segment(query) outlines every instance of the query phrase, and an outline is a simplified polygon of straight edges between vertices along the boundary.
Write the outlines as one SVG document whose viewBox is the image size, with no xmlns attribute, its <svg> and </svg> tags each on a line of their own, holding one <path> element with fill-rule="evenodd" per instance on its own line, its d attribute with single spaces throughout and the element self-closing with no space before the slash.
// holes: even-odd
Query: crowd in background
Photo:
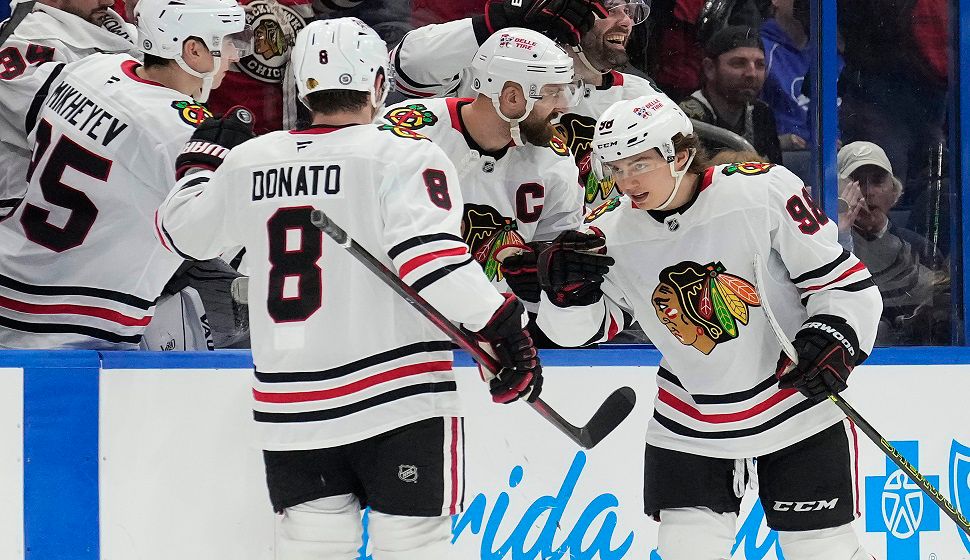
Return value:
<svg viewBox="0 0 970 560">
<path fill-rule="evenodd" d="M 946 172 L 949 38 L 948 4 L 942 0 L 839 0 L 838 5 L 839 37 L 839 212 L 840 242 L 860 257 L 872 273 L 886 303 L 878 345 L 943 345 L 952 343 L 952 334 L 961 315 L 952 309 L 950 294 L 951 237 L 949 209 L 955 200 Z M 725 164 L 740 157 L 785 165 L 807 180 L 810 147 L 816 142 L 810 97 L 810 0 L 653 0 L 646 23 L 634 27 L 625 48 L 630 59 L 623 71 L 646 78 L 680 104 L 690 117 L 733 134 L 700 136 Z M 357 0 L 249 0 L 244 2 L 254 34 L 254 52 L 234 65 L 221 88 L 213 92 L 208 107 L 216 115 L 240 103 L 257 113 L 257 133 L 299 126 L 305 117 L 287 68 L 288 51 L 298 31 L 312 19 L 355 15 L 374 28 L 391 47 L 409 31 L 423 26 L 482 14 L 487 0 L 421 0 L 401 1 Z M 133 3 L 117 0 L 114 10 L 131 22 Z M 0 49 L 0 73 L 12 63 Z M 71 0 L 41 0 L 55 9 Z M 222 345 L 239 344 L 238 338 L 228 337 Z M 395 91 L 388 103 L 407 97 Z M 6 17 L 7 6 L 0 6 L 0 18 Z"/>
</svg>

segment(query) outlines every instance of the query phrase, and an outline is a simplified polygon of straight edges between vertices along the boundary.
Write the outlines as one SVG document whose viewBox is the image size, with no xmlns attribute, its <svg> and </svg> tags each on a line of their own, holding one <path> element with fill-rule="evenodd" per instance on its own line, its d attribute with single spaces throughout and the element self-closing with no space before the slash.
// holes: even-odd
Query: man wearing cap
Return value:
<svg viewBox="0 0 970 560">
<path fill-rule="evenodd" d="M 743 26 L 730 26 L 716 33 L 706 44 L 703 62 L 704 83 L 701 89 L 695 92 L 680 104 L 685 113 L 691 118 L 729 130 L 747 139 L 759 153 L 774 163 L 783 163 L 775 119 L 770 107 L 758 99 L 766 76 L 764 47 L 756 29 Z"/>
<path fill-rule="evenodd" d="M 944 264 L 928 240 L 915 232 L 893 224 L 888 213 L 902 195 L 903 185 L 894 175 L 889 159 L 882 148 L 872 142 L 858 141 L 846 145 L 838 152 L 839 194 L 839 239 L 844 248 L 853 252 L 869 269 L 884 299 L 884 309 L 876 344 L 886 344 L 946 342 L 942 340 L 932 340 L 933 329 L 902 329 L 921 307 L 933 304 L 935 270 L 946 270 Z M 910 338 L 919 331 L 920 340 Z M 949 328 L 943 328 L 944 336 L 948 336 Z"/>
</svg>

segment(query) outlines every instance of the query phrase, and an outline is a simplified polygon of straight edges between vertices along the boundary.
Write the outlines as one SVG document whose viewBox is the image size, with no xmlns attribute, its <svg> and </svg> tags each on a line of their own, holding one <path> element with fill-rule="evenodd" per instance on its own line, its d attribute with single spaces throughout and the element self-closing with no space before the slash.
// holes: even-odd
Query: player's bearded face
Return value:
<svg viewBox="0 0 970 560">
<path fill-rule="evenodd" d="M 544 111 L 539 109 L 537 104 L 529 115 L 519 123 L 520 132 L 524 141 L 537 146 L 546 146 L 551 141 L 555 131 L 553 123 L 559 116 L 559 112 L 555 109 L 549 109 Z"/>
<path fill-rule="evenodd" d="M 618 11 L 615 15 L 612 11 L 609 18 L 597 20 L 591 30 L 582 36 L 580 44 L 588 60 L 597 70 L 604 71 L 620 68 L 627 64 L 629 57 L 626 51 L 626 47 L 632 28 L 632 22 L 630 18 Z"/>
<path fill-rule="evenodd" d="M 107 13 L 107 9 L 114 4 L 106 0 L 69 0 L 64 2 L 58 7 L 64 11 L 70 13 L 87 21 L 95 25 L 100 26 Z"/>
</svg>

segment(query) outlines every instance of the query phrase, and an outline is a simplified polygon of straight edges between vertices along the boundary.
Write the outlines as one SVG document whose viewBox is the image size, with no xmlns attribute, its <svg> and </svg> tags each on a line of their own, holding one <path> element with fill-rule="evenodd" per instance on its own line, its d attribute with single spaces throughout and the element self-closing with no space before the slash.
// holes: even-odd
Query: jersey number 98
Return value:
<svg viewBox="0 0 970 560">
<path fill-rule="evenodd" d="M 322 307 L 322 269 L 316 264 L 322 255 L 322 232 L 310 223 L 311 205 L 278 209 L 267 222 L 270 264 L 267 306 L 269 315 L 278 323 L 304 321 Z"/>
<path fill-rule="evenodd" d="M 801 198 L 795 195 L 789 198 L 786 204 L 786 209 L 791 218 L 797 222 L 799 230 L 803 233 L 809 235 L 813 235 L 829 222 L 828 218 L 824 213 L 814 202 L 807 190 L 803 188 Z"/>
</svg>

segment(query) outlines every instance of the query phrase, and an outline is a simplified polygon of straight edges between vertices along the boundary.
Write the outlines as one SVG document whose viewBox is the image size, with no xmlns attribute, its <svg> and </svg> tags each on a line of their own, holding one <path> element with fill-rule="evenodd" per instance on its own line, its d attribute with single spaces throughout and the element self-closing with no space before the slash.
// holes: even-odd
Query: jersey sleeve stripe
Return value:
<svg viewBox="0 0 970 560">
<path fill-rule="evenodd" d="M 406 34 L 402 39 L 400 43 L 394 50 L 392 56 L 394 62 L 395 78 L 396 84 L 399 88 L 401 83 L 406 83 L 413 88 L 434 89 L 440 88 L 440 84 L 424 84 L 408 76 L 401 66 L 400 61 L 400 52 L 408 38 Z"/>
<path fill-rule="evenodd" d="M 398 81 L 395 83 L 395 87 L 402 92 L 410 96 L 418 97 L 423 98 L 431 98 L 435 96 L 435 94 L 431 92 L 424 92 L 412 89 L 405 86 L 403 81 Z"/>
<path fill-rule="evenodd" d="M 877 288 L 872 276 L 843 286 L 834 287 L 826 291 L 834 291 L 857 292 L 872 288 Z M 820 292 L 814 292 L 812 293 L 802 295 L 802 303 L 807 304 L 809 297 Z M 887 298 L 893 297 L 893 294 L 889 293 L 884 293 L 882 297 Z M 906 290 L 901 290 L 899 295 L 905 294 Z"/>
<path fill-rule="evenodd" d="M 36 323 L 19 321 L 0 315 L 0 325 L 12 329 L 27 332 L 47 334 L 52 333 L 68 333 L 79 334 L 116 343 L 125 343 L 138 344 L 141 340 L 141 335 L 121 335 L 98 328 L 82 325 L 50 323 Z"/>
<path fill-rule="evenodd" d="M 38 115 L 48 95 L 50 87 L 62 71 L 66 63 L 60 63 L 52 72 L 41 88 L 37 92 L 25 117 L 25 130 L 29 133 L 34 129 Z"/>
<path fill-rule="evenodd" d="M 163 220 L 159 218 L 158 223 L 161 229 L 161 231 L 164 237 L 168 242 L 171 250 L 183 258 L 187 260 L 197 260 L 191 256 L 185 253 L 178 249 L 169 233 L 166 229 Z"/>
<path fill-rule="evenodd" d="M 263 392 L 253 389 L 253 394 L 256 401 L 268 403 L 296 403 L 326 400 L 351 395 L 380 384 L 407 377 L 431 372 L 452 371 L 452 361 L 447 360 L 408 365 L 375 374 L 349 384 L 324 390 L 312 391 L 271 393 Z"/>
<path fill-rule="evenodd" d="M 415 269 L 436 259 L 453 256 L 460 256 L 468 253 L 467 246 L 464 246 L 436 251 L 415 257 L 409 260 L 399 267 L 399 275 L 402 279 L 404 277 Z"/>
<path fill-rule="evenodd" d="M 147 310 L 153 307 L 155 303 L 130 294 L 98 288 L 75 286 L 51 286 L 27 284 L 0 274 L 0 286 L 23 293 L 45 296 L 85 296 L 106 299 L 141 309 Z"/>
<path fill-rule="evenodd" d="M 165 237 L 162 233 L 159 224 L 159 219 L 158 210 L 155 211 L 154 222 L 156 236 L 162 244 L 165 249 L 170 252 L 174 252 L 168 245 L 166 241 Z"/>
<path fill-rule="evenodd" d="M 456 270 L 476 261 L 470 256 L 462 262 L 442 267 L 421 277 L 410 284 L 413 289 L 419 292 L 425 288 Z"/>
<path fill-rule="evenodd" d="M 272 423 L 300 423 L 313 422 L 337 419 L 381 405 L 413 396 L 434 393 L 442 393 L 452 391 L 457 391 L 457 383 L 452 381 L 432 383 L 422 383 L 403 387 L 382 393 L 374 397 L 355 402 L 347 405 L 321 410 L 302 412 L 274 413 L 259 411 L 254 411 L 254 419 L 259 422 Z"/>
<path fill-rule="evenodd" d="M 860 261 L 844 272 L 835 279 L 820 285 L 811 286 L 803 288 L 805 293 L 812 292 L 816 292 L 841 281 L 849 277 L 850 276 L 860 272 L 867 272 L 865 265 Z"/>
<path fill-rule="evenodd" d="M 132 317 L 113 310 L 99 307 L 69 304 L 38 304 L 20 301 L 2 296 L 0 296 L 0 307 L 23 313 L 45 315 L 51 314 L 66 315 L 83 315 L 102 319 L 126 326 L 134 326 L 143 327 L 148 325 L 152 317 L 150 314 L 142 317 Z"/>
<path fill-rule="evenodd" d="M 821 278 L 833 272 L 838 267 L 848 259 L 852 255 L 847 251 L 843 250 L 839 257 L 827 264 L 823 266 L 802 274 L 792 279 L 792 282 L 797 285 L 810 280 Z"/>
<path fill-rule="evenodd" d="M 391 248 L 388 252 L 388 256 L 393 260 L 402 253 L 408 250 L 431 242 L 447 240 L 456 241 L 464 246 L 464 240 L 459 236 L 447 233 L 437 233 L 433 234 L 422 235 L 411 238 L 399 243 Z"/>
</svg>

